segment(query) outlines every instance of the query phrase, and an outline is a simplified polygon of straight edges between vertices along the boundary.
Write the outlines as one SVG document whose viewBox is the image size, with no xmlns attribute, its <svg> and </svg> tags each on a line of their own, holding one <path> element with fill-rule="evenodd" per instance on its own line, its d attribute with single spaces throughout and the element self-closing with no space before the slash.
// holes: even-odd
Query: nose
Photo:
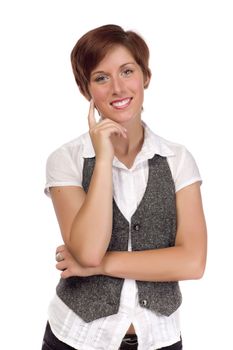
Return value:
<svg viewBox="0 0 233 350">
<path fill-rule="evenodd" d="M 124 83 L 122 78 L 118 76 L 119 77 L 112 77 L 112 91 L 113 95 L 117 95 L 121 94 L 124 90 Z"/>
</svg>

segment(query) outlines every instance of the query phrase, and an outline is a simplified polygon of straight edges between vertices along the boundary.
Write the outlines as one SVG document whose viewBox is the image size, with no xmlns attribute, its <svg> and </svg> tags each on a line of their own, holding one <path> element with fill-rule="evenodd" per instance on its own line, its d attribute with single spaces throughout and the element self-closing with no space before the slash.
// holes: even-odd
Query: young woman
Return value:
<svg viewBox="0 0 233 350">
<path fill-rule="evenodd" d="M 148 66 L 149 51 L 145 42 L 136 32 L 126 31 L 115 25 L 106 25 L 90 31 L 80 38 L 71 53 L 73 72 L 80 91 L 91 103 L 88 116 L 89 132 L 64 145 L 50 155 L 47 164 L 47 176 L 46 193 L 51 196 L 65 245 L 58 247 L 56 253 L 57 269 L 62 271 L 56 294 L 49 307 L 49 319 L 44 336 L 43 349 L 66 350 L 70 349 L 87 350 L 100 350 L 135 349 L 144 350 L 167 349 L 182 349 L 181 332 L 179 322 L 179 309 L 181 297 L 178 281 L 201 278 L 205 269 L 206 255 L 206 228 L 200 193 L 201 178 L 194 159 L 184 146 L 170 142 L 156 135 L 141 118 L 143 106 L 144 89 L 148 87 L 152 75 Z M 101 118 L 96 122 L 95 109 Z"/>
</svg>

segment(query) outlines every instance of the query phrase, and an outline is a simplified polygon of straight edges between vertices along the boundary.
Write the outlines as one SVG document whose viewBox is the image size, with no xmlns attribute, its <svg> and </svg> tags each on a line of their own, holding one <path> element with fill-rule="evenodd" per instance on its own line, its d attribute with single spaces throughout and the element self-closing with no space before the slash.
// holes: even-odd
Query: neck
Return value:
<svg viewBox="0 0 233 350">
<path fill-rule="evenodd" d="M 142 146 L 144 139 L 144 129 L 141 120 L 138 121 L 133 124 L 131 122 L 130 125 L 124 124 L 124 126 L 127 130 L 127 139 L 120 137 L 117 135 L 112 135 L 111 138 L 112 143 L 114 147 L 115 153 L 115 155 L 123 156 L 124 157 L 131 154 L 136 152 L 137 153 L 139 152 Z"/>
</svg>

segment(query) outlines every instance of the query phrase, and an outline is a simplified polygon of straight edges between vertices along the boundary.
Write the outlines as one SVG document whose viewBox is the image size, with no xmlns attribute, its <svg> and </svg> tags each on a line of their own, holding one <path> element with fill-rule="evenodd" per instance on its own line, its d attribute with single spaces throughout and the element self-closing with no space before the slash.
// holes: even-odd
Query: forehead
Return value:
<svg viewBox="0 0 233 350">
<path fill-rule="evenodd" d="M 109 49 L 104 57 L 100 62 L 95 68 L 93 72 L 97 70 L 103 70 L 115 67 L 119 67 L 125 64 L 130 63 L 136 63 L 136 62 L 131 52 L 125 47 L 121 45 L 116 45 Z"/>
</svg>

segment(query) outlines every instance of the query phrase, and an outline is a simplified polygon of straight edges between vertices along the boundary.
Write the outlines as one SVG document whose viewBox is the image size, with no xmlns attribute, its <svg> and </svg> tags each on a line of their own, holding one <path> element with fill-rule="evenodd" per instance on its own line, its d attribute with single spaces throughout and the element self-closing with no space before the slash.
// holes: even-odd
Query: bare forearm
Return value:
<svg viewBox="0 0 233 350">
<path fill-rule="evenodd" d="M 70 237 L 70 249 L 77 260 L 86 265 L 98 265 L 102 259 L 107 249 L 111 237 L 112 225 L 112 166 L 111 162 L 96 161 L 96 163 L 88 191 L 84 202 L 81 208 L 75 218 L 72 225 Z"/>
<path fill-rule="evenodd" d="M 201 278 L 204 271 L 205 261 L 201 257 L 196 257 L 188 252 L 183 247 L 177 246 L 163 249 L 150 250 L 133 252 L 107 252 L 102 262 L 103 274 L 113 277 L 124 278 L 146 281 L 175 281 Z"/>
</svg>

